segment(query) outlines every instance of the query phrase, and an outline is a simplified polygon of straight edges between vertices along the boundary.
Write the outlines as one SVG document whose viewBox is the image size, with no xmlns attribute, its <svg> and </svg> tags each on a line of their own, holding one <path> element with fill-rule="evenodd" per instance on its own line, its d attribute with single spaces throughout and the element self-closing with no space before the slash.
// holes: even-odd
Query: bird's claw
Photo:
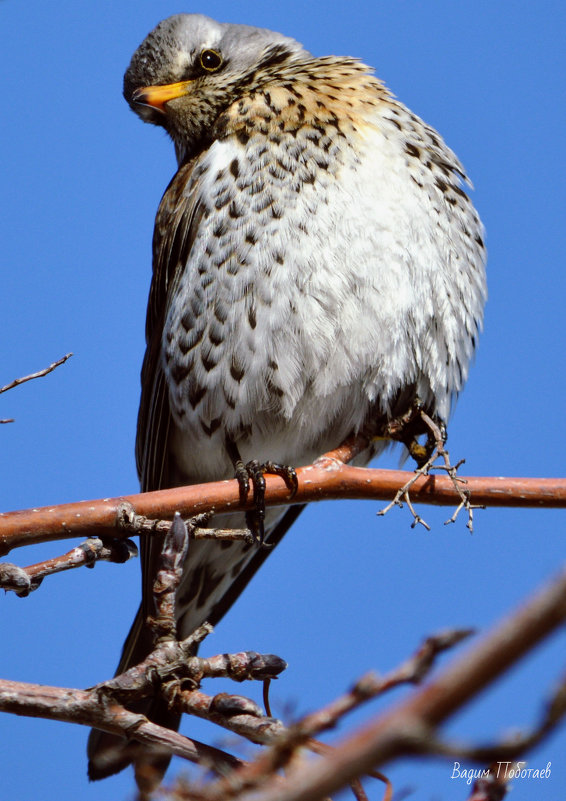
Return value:
<svg viewBox="0 0 566 801">
<path fill-rule="evenodd" d="M 270 461 L 260 463 L 256 460 L 252 460 L 245 464 L 242 460 L 237 460 L 235 466 L 235 476 L 239 483 L 241 503 L 247 500 L 251 482 L 253 489 L 254 507 L 246 512 L 246 523 L 258 544 L 269 547 L 265 540 L 265 473 L 279 475 L 285 482 L 294 497 L 298 487 L 297 473 L 293 467 Z"/>
</svg>

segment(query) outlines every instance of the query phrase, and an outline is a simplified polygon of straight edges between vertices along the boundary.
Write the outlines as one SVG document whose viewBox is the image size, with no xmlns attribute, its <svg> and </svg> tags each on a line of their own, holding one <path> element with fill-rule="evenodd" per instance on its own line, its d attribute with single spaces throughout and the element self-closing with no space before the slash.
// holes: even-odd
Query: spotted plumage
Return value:
<svg viewBox="0 0 566 801">
<path fill-rule="evenodd" d="M 164 127 L 174 141 L 179 167 L 160 204 L 156 220 L 137 444 L 138 469 L 143 490 L 232 477 L 234 450 L 244 459 L 302 465 L 365 426 L 406 411 L 418 397 L 427 411 L 445 422 L 453 400 L 464 384 L 482 320 L 485 291 L 483 228 L 463 186 L 467 180 L 462 165 L 436 132 L 395 99 L 367 66 L 352 58 L 315 58 L 292 39 L 266 30 L 218 23 L 200 15 L 178 15 L 160 23 L 135 53 L 124 80 L 124 96 L 141 119 Z M 205 619 L 215 622 L 225 613 L 269 552 L 235 544 L 225 548 L 210 542 L 193 545 L 178 596 L 179 634 L 185 636 Z M 141 622 L 149 608 L 158 541 L 142 542 L 144 604 L 126 644 L 120 669 L 143 657 L 149 645 Z M 141 765 L 147 756 L 121 749 L 94 734 L 90 746 L 90 776 L 96 779 L 122 768 L 133 756 Z M 277 543 L 299 511 L 268 510 L 266 521 L 267 541 Z M 148 714 L 171 723 L 166 712 L 155 705 Z M 242 525 L 241 515 L 231 515 L 222 525 Z M 364 463 L 376 452 L 377 445 L 360 457 Z"/>
</svg>

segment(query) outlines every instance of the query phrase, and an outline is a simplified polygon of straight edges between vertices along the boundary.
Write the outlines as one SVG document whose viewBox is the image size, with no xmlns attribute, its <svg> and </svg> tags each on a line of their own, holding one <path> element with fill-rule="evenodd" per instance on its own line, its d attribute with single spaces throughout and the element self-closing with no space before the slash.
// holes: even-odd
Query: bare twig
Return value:
<svg viewBox="0 0 566 801">
<path fill-rule="evenodd" d="M 173 707 L 179 711 L 205 719 L 231 731 L 257 744 L 266 744 L 273 743 L 276 737 L 284 733 L 285 728 L 282 722 L 274 718 L 265 716 L 259 706 L 252 700 L 241 696 L 223 693 L 211 696 L 197 690 L 181 691 L 173 687 L 170 693 L 165 692 L 165 696 Z"/>
<path fill-rule="evenodd" d="M 369 800 L 362 786 L 361 782 L 357 778 L 350 783 L 350 785 L 356 801 L 369 801 Z"/>
<path fill-rule="evenodd" d="M 393 785 L 386 775 L 376 770 L 372 770 L 367 772 L 367 776 L 375 779 L 385 784 L 385 790 L 381 801 L 393 801 Z M 315 754 L 331 756 L 335 748 L 318 740 L 311 740 L 309 743 L 309 749 Z M 356 788 L 362 788 L 361 783 L 359 779 L 354 779 L 349 783 L 352 790 L 356 793 Z"/>
<path fill-rule="evenodd" d="M 136 514 L 133 505 L 127 501 L 123 501 L 119 507 L 116 522 L 117 527 L 122 531 L 126 531 L 133 535 L 143 535 L 155 533 L 167 534 L 171 529 L 172 521 L 163 519 L 156 519 Z M 191 538 L 195 540 L 204 539 L 213 539 L 223 541 L 242 541 L 248 544 L 252 545 L 256 542 L 250 529 L 224 529 L 203 527 L 203 524 L 209 521 L 213 515 L 213 509 L 190 517 L 191 533 Z"/>
<path fill-rule="evenodd" d="M 184 559 L 186 527 L 178 516 L 172 525 L 161 519 L 170 509 L 188 503 L 192 511 L 219 512 L 237 508 L 237 482 L 220 483 L 136 496 L 0 516 L 0 525 L 9 520 L 5 544 L 28 544 L 30 521 L 46 523 L 40 539 L 58 539 L 62 528 L 73 535 L 75 526 L 92 525 L 119 535 L 135 526 L 145 532 L 169 530 L 170 537 L 156 585 L 158 647 L 143 663 L 87 692 L 0 682 L 0 709 L 81 723 L 163 748 L 193 761 L 211 763 L 223 774 L 238 765 L 238 770 L 202 791 L 201 797 L 212 801 L 240 794 L 245 801 L 247 789 L 263 784 L 256 801 L 313 801 L 349 783 L 353 785 L 358 798 L 364 798 L 358 776 L 375 774 L 374 767 L 402 753 L 454 753 L 485 762 L 496 755 L 514 758 L 546 736 L 564 714 L 566 689 L 560 686 L 539 728 L 517 741 L 473 748 L 447 745 L 438 741 L 435 727 L 566 618 L 566 574 L 462 659 L 408 700 L 351 736 L 329 755 L 326 748 L 312 739 L 314 734 L 334 726 L 345 713 L 399 682 L 419 682 L 439 652 L 470 632 L 453 632 L 427 640 L 414 657 L 384 679 L 370 674 L 362 678 L 348 694 L 286 730 L 278 720 L 264 716 L 254 702 L 240 696 L 224 694 L 209 696 L 197 690 L 203 678 L 223 675 L 238 679 L 270 680 L 286 665 L 277 657 L 247 653 L 203 659 L 194 656 L 195 647 L 211 629 L 204 626 L 180 644 L 174 640 L 174 596 Z M 157 685 L 173 706 L 217 723 L 253 741 L 272 744 L 258 759 L 246 766 L 230 756 L 155 726 L 121 706 L 155 692 Z M 342 461 L 362 445 L 356 440 L 301 470 L 296 502 L 324 497 L 367 495 L 368 484 L 375 496 L 384 491 L 375 476 L 404 473 L 345 467 Z M 547 497 L 549 506 L 566 505 L 566 482 L 506 480 L 505 492 L 520 491 L 520 503 L 515 496 L 509 505 L 527 505 Z M 15 572 L 15 591 L 33 590 L 32 579 L 91 560 L 91 547 L 82 546 L 57 559 Z M 411 478 L 411 496 L 445 503 L 454 491 L 454 479 L 418 475 Z M 268 477 L 269 502 L 289 501 L 288 492 L 277 478 Z M 303 745 L 323 754 L 321 759 L 306 766 L 297 762 L 296 755 Z M 491 486 L 483 489 L 499 505 L 503 505 Z M 286 779 L 273 775 L 284 765 L 289 770 Z M 495 479 L 469 479 L 481 489 L 481 482 L 498 483 Z M 211 531 L 191 525 L 192 533 Z"/>
<path fill-rule="evenodd" d="M 469 628 L 464 630 L 452 630 L 428 637 L 412 657 L 384 677 L 380 677 L 373 673 L 369 673 L 360 678 L 348 693 L 332 702 L 326 707 L 306 717 L 293 727 L 294 732 L 289 735 L 296 736 L 302 741 L 336 725 L 342 717 L 362 704 L 402 684 L 408 683 L 419 684 L 432 668 L 439 654 L 454 646 L 473 633 Z"/>
<path fill-rule="evenodd" d="M 193 687 L 198 685 L 198 663 L 190 663 L 190 659 L 198 659 L 193 656 L 196 646 L 200 644 L 212 630 L 212 626 L 206 623 L 197 629 L 187 638 L 181 642 L 167 641 L 159 644 L 143 661 L 111 679 L 98 684 L 89 689 L 93 690 L 101 697 L 108 697 L 129 703 L 154 694 L 157 682 L 165 683 L 183 671 L 183 678 L 189 680 L 191 676 L 191 667 L 195 666 L 196 675 Z"/>
<path fill-rule="evenodd" d="M 170 702 L 223 725 L 261 742 L 260 731 L 270 729 L 273 735 L 282 724 L 274 720 L 268 721 L 254 702 L 244 698 L 223 693 L 211 698 L 202 694 L 182 689 L 183 683 L 195 691 L 204 677 L 227 676 L 237 681 L 273 678 L 287 666 L 279 657 L 248 652 L 231 655 L 225 654 L 206 659 L 194 656 L 196 648 L 212 629 L 206 623 L 180 643 L 175 640 L 174 606 L 176 590 L 180 580 L 189 542 L 188 526 L 176 515 L 164 542 L 154 586 L 154 597 L 157 614 L 151 621 L 156 639 L 156 647 L 146 660 L 112 679 L 84 691 L 0 681 L 0 710 L 21 714 L 75 722 L 129 738 L 217 769 L 221 773 L 242 763 L 228 755 L 151 723 L 142 715 L 131 712 L 124 705 L 154 694 L 158 686 Z M 53 561 L 57 570 L 73 566 L 79 561 L 92 563 L 102 553 L 101 548 L 89 542 L 70 554 Z M 19 571 L 30 581 L 26 570 Z"/>
<path fill-rule="evenodd" d="M 125 672 L 90 689 L 95 690 L 98 694 L 130 703 L 150 695 L 154 695 L 159 684 L 164 685 L 171 681 L 196 689 L 204 678 L 228 678 L 239 682 L 247 680 L 262 680 L 267 676 L 274 678 L 287 667 L 286 662 L 276 655 L 261 654 L 251 651 L 234 654 L 224 654 L 206 658 L 193 655 L 197 647 L 213 629 L 206 622 L 183 641 L 178 642 L 169 640 L 159 643 L 152 653 L 143 661 Z M 172 690 L 168 688 L 167 693 L 171 695 Z"/>
<path fill-rule="evenodd" d="M 138 552 L 137 546 L 131 540 L 107 539 L 103 542 L 100 538 L 90 538 L 63 555 L 25 567 L 19 567 L 10 563 L 0 563 L 0 588 L 9 591 L 13 591 L 22 598 L 38 588 L 44 577 L 67 570 L 85 566 L 91 568 L 99 561 L 107 561 L 117 563 L 122 563 L 137 556 Z"/>
<path fill-rule="evenodd" d="M 65 363 L 73 354 L 68 352 L 65 356 L 49 365 L 48 367 L 23 377 L 14 380 L 8 384 L 0 388 L 0 394 L 12 389 L 21 384 L 34 379 L 45 376 L 54 371 L 58 367 Z M 7 422 L 6 420 L 1 422 Z"/>
<path fill-rule="evenodd" d="M 147 618 L 147 624 L 153 633 L 155 647 L 145 660 L 110 680 L 97 685 L 92 689 L 98 696 L 130 703 L 155 693 L 160 685 L 169 703 L 173 704 L 180 696 L 182 688 L 197 689 L 204 677 L 229 677 L 237 681 L 274 678 L 286 667 L 286 663 L 277 656 L 248 652 L 231 655 L 225 654 L 207 659 L 195 656 L 197 647 L 213 629 L 206 622 L 182 642 L 176 640 L 175 603 L 175 594 L 183 575 L 183 567 L 189 549 L 190 531 L 194 525 L 193 520 L 185 523 L 177 512 L 172 524 L 164 539 L 153 588 L 155 615 Z M 210 706 L 218 713 L 220 706 L 213 700 Z"/>
<path fill-rule="evenodd" d="M 287 663 L 279 657 L 272 654 L 260 654 L 254 651 L 247 651 L 233 654 L 224 654 L 206 658 L 198 658 L 198 663 L 199 681 L 206 678 L 225 677 L 237 682 L 241 682 L 253 680 L 260 681 L 273 680 L 287 668 Z"/>
<path fill-rule="evenodd" d="M 484 775 L 476 779 L 472 788 L 471 794 L 468 798 L 468 801 L 501 801 L 507 794 L 509 788 L 507 777 L 502 775 L 497 763 L 484 771 Z"/>
<path fill-rule="evenodd" d="M 413 656 L 398 668 L 382 679 L 372 674 L 368 674 L 358 681 L 351 691 L 319 711 L 307 716 L 289 728 L 285 728 L 281 722 L 270 717 L 265 717 L 258 706 L 249 699 L 231 695 L 222 694 L 212 697 L 195 690 L 181 692 L 174 688 L 169 698 L 170 703 L 181 711 L 207 719 L 256 743 L 275 745 L 264 771 L 266 775 L 286 765 L 301 746 L 305 746 L 319 754 L 327 754 L 332 751 L 331 747 L 312 739 L 313 735 L 335 726 L 346 713 L 379 694 L 403 683 L 420 681 L 432 666 L 438 654 L 457 643 L 470 632 L 466 630 L 445 632 L 428 638 Z M 218 791 L 218 797 L 229 796 L 245 787 L 249 780 L 245 770 L 240 772 L 237 780 L 229 776 Z M 365 795 L 359 781 L 352 781 L 352 788 L 357 798 L 363 799 Z M 386 798 L 390 795 L 391 789 L 387 778 L 373 771 L 369 773 L 387 784 Z M 259 771 L 254 766 L 253 773 L 256 778 Z"/>
<path fill-rule="evenodd" d="M 331 754 L 332 748 L 312 738 L 317 734 L 334 727 L 349 712 L 371 699 L 403 683 L 419 683 L 430 670 L 439 654 L 455 645 L 470 634 L 470 630 L 451 630 L 427 638 L 423 644 L 412 657 L 385 677 L 381 678 L 372 673 L 364 675 L 350 691 L 321 709 L 303 718 L 295 724 L 285 729 L 280 726 L 274 728 L 269 719 L 261 719 L 270 724 L 262 728 L 257 721 L 245 722 L 248 728 L 239 730 L 225 722 L 216 721 L 256 742 L 267 744 L 272 743 L 273 747 L 258 758 L 256 762 L 239 771 L 237 777 L 231 776 L 217 785 L 211 798 L 220 799 L 242 791 L 248 786 L 252 786 L 259 780 L 286 766 L 301 747 L 307 747 L 317 754 Z M 388 783 L 383 775 L 368 770 L 368 774 Z"/>
<path fill-rule="evenodd" d="M 493 763 L 510 765 L 526 752 L 539 745 L 556 727 L 566 717 L 566 675 L 554 691 L 544 709 L 539 722 L 532 730 L 523 734 L 514 733 L 512 737 L 488 744 L 472 746 L 456 742 L 446 743 L 439 740 L 431 739 L 427 747 L 431 753 L 477 762 L 482 764 Z"/>
</svg>

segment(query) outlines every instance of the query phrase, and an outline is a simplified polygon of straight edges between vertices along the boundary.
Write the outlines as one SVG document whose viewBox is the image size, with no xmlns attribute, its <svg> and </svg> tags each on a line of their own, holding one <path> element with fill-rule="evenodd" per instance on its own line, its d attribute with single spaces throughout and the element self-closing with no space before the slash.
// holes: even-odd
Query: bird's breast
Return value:
<svg viewBox="0 0 566 801">
<path fill-rule="evenodd" d="M 455 207 L 435 184 L 432 167 L 412 162 L 398 135 L 398 125 L 380 119 L 363 130 L 346 132 L 336 125 L 314 127 L 310 123 L 295 131 L 251 128 L 215 142 L 204 155 L 188 192 L 197 191 L 203 210 L 189 256 L 170 298 L 163 338 L 164 367 L 176 426 L 188 436 L 201 443 L 225 436 L 282 439 L 294 431 L 298 442 L 317 441 L 329 430 L 345 434 L 362 425 L 372 403 L 385 412 L 403 387 L 415 385 L 425 400 L 447 415 L 450 399 L 464 380 L 483 306 L 483 256 L 468 240 L 481 226 L 471 206 Z"/>
</svg>

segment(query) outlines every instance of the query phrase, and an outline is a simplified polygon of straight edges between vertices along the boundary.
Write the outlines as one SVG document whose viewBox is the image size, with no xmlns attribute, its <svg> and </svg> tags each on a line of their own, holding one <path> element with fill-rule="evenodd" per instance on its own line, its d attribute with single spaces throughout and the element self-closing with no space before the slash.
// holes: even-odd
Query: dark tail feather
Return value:
<svg viewBox="0 0 566 801">
<path fill-rule="evenodd" d="M 153 751 L 125 738 L 95 729 L 90 732 L 87 749 L 88 759 L 88 778 L 93 781 L 116 774 L 133 762 L 135 769 L 137 782 L 143 797 L 143 793 L 150 793 L 160 782 L 167 768 L 171 758 L 170 754 L 160 755 L 157 750 Z M 143 661 L 151 650 L 152 645 L 151 636 L 143 623 L 143 618 L 140 607 L 125 642 L 120 662 L 116 673 L 118 674 Z M 175 730 L 179 727 L 180 715 L 168 709 L 167 705 L 162 699 L 146 699 L 130 706 L 131 711 L 143 714 L 156 724 Z"/>
<path fill-rule="evenodd" d="M 212 611 L 207 617 L 208 622 L 215 626 L 230 609 L 266 559 L 267 559 L 306 506 L 306 504 L 298 504 L 289 507 L 284 515 L 266 537 L 267 548 L 257 548 L 256 554 L 234 580 L 225 594 L 215 605 Z"/>
</svg>

